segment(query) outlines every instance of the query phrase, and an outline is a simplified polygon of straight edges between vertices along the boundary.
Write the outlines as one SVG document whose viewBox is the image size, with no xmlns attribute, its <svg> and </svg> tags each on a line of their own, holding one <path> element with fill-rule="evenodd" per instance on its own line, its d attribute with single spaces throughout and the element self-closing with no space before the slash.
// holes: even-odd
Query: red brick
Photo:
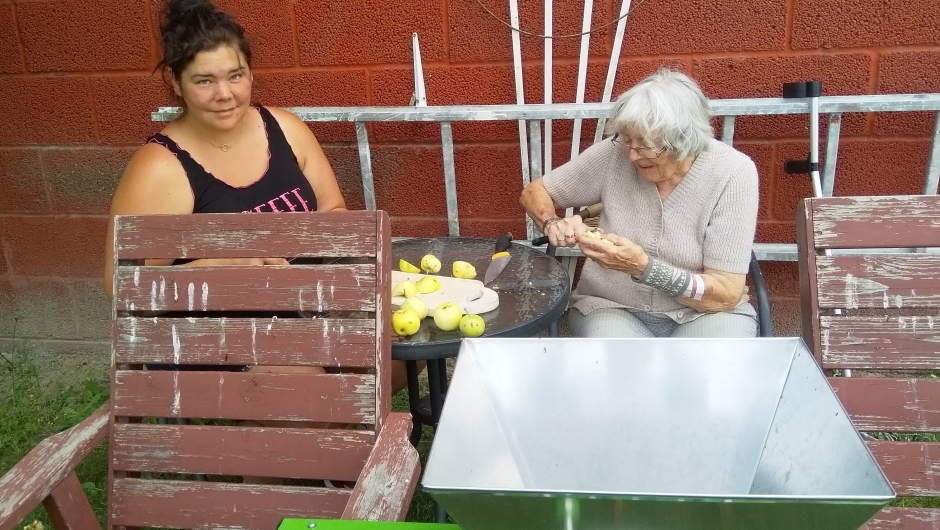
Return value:
<svg viewBox="0 0 940 530">
<path fill-rule="evenodd" d="M 516 103 L 512 67 L 506 65 L 442 68 L 428 68 L 424 70 L 428 105 L 479 105 Z M 410 69 L 375 70 L 372 77 L 373 104 L 381 106 L 407 105 L 414 90 L 413 74 Z M 440 142 L 440 126 L 435 123 L 383 123 L 373 125 L 377 141 L 422 141 Z M 453 128 L 455 141 L 464 140 L 479 140 L 510 139 L 518 137 L 518 126 L 513 122 L 497 122 L 456 123 Z"/>
<path fill-rule="evenodd" d="M 77 318 L 79 339 L 88 340 L 108 340 L 110 336 L 110 330 L 111 314 L 110 303 L 104 293 L 102 282 L 98 280 L 89 281 L 79 280 L 67 281 Z"/>
<path fill-rule="evenodd" d="M 107 215 L 110 209 L 111 198 L 135 149 L 125 148 L 57 148 L 44 151 L 42 156 L 46 179 L 48 183 L 52 210 L 57 213 L 79 213 Z"/>
<path fill-rule="evenodd" d="M 512 34 L 508 27 L 483 10 L 477 2 L 451 2 L 449 6 L 450 44 L 450 60 L 456 62 L 495 61 L 512 61 Z M 553 3 L 553 35 L 568 35 L 579 34 L 582 30 L 583 2 L 557 2 Z M 522 31 L 537 34 L 544 34 L 544 1 L 521 2 L 519 15 Z M 581 37 L 553 39 L 552 55 L 554 59 L 565 57 L 580 57 Z M 544 58 L 544 41 L 541 37 L 521 34 L 521 56 L 527 60 Z M 598 30 L 590 36 L 590 55 L 610 56 L 608 41 L 613 34 L 613 27 Z M 606 2 L 595 2 L 592 17 L 592 27 L 598 27 L 610 21 L 613 17 Z M 507 2 L 484 2 L 496 17 L 508 23 L 510 16 Z"/>
<path fill-rule="evenodd" d="M 15 336 L 22 338 L 45 338 L 74 339 L 79 338 L 73 306 L 68 288 L 64 282 L 56 279 L 46 280 L 16 278 L 18 279 L 0 279 L 0 315 L 5 315 L 0 320 L 0 335 L 13 336 L 15 327 Z"/>
<path fill-rule="evenodd" d="M 49 208 L 42 173 L 39 151 L 31 149 L 0 149 L 0 189 L 4 190 L 0 198 L 0 212 L 48 212 Z"/>
<path fill-rule="evenodd" d="M 0 144 L 53 144 L 90 142 L 94 140 L 94 129 L 91 111 L 91 99 L 85 79 L 58 77 L 42 78 L 0 78 L 0 113 L 4 118 L 0 123 Z"/>
<path fill-rule="evenodd" d="M 401 215 L 397 216 L 391 216 L 391 231 L 393 237 L 428 237 L 445 236 L 449 234 L 446 216 L 442 215 L 438 217 L 429 218 L 424 216 L 418 217 L 404 216 Z"/>
<path fill-rule="evenodd" d="M 834 190 L 834 195 L 841 196 L 868 195 L 905 195 L 922 193 L 926 171 L 929 148 L 929 140 L 902 141 L 894 140 L 867 140 L 844 142 L 840 147 Z"/>
<path fill-rule="evenodd" d="M 251 45 L 253 68 L 296 66 L 294 37 L 292 31 L 292 2 L 262 2 L 246 0 L 220 0 L 216 5 L 232 14 L 244 29 Z"/>
<path fill-rule="evenodd" d="M 794 49 L 807 48 L 834 48 L 864 46 L 892 46 L 922 44 L 935 44 L 940 41 L 940 4 L 915 0 L 901 0 L 890 2 L 872 2 L 868 0 L 793 0 L 793 32 L 791 44 Z"/>
<path fill-rule="evenodd" d="M 879 73 L 879 93 L 889 94 L 928 93 L 940 92 L 940 80 L 936 74 L 940 69 L 940 52 L 903 52 L 882 54 Z M 875 113 L 874 135 L 895 135 L 900 136 L 927 135 L 932 133 L 936 112 L 907 112 L 903 113 Z"/>
<path fill-rule="evenodd" d="M 772 326 L 775 336 L 782 337 L 792 337 L 801 336 L 801 328 L 800 303 L 798 299 L 771 299 Z"/>
<path fill-rule="evenodd" d="M 444 16 L 439 2 L 387 2 L 379 0 L 361 0 L 354 2 L 335 2 L 327 0 L 299 0 L 295 6 L 301 65 L 338 65 L 400 63 L 412 64 L 412 32 L 419 34 L 422 58 L 426 63 L 445 59 L 443 22 Z"/>
<path fill-rule="evenodd" d="M 345 201 L 348 210 L 360 210 L 365 209 L 365 203 L 362 184 L 361 170 L 359 160 L 358 149 L 354 146 L 325 145 L 323 150 L 333 170 Z"/>
<path fill-rule="evenodd" d="M 10 250 L 12 273 L 18 276 L 51 276 L 81 278 L 96 278 L 102 275 L 107 217 L 23 216 L 0 216 L 0 244 L 6 244 Z"/>
<path fill-rule="evenodd" d="M 785 48 L 785 1 L 741 2 L 737 0 L 699 1 L 689 2 L 657 2 L 642 4 L 631 10 L 622 53 L 639 55 L 660 54 L 726 52 L 756 50 L 777 50 Z"/>
<path fill-rule="evenodd" d="M 23 71 L 22 57 L 17 37 L 17 29 L 14 22 L 12 5 L 0 5 L 0 74 L 5 73 L 17 73 Z"/>
<path fill-rule="evenodd" d="M 756 233 L 755 242 L 764 243 L 795 243 L 795 222 L 770 221 L 772 222 L 758 222 Z"/>
<path fill-rule="evenodd" d="M 151 135 L 161 130 L 167 123 L 153 122 L 150 114 L 162 106 L 175 106 L 171 99 L 169 87 L 158 73 L 153 75 L 129 76 L 113 76 L 92 78 L 92 83 L 102 142 L 113 144 L 127 144 L 140 145 Z"/>
<path fill-rule="evenodd" d="M 769 292 L 772 297 L 790 297 L 797 298 L 800 296 L 799 273 L 797 262 L 771 262 L 769 261 L 760 263 L 762 273 L 768 288 Z"/>
<path fill-rule="evenodd" d="M 524 219 L 524 212 L 519 202 L 519 197 L 522 191 L 521 162 L 518 146 L 460 146 L 455 151 L 455 162 L 458 205 L 460 217 L 471 218 L 480 217 L 487 218 L 506 217 Z"/>
<path fill-rule="evenodd" d="M 255 100 L 269 106 L 291 107 L 296 106 L 363 106 L 368 104 L 365 70 L 345 70 L 338 71 L 255 73 L 255 83 L 254 88 Z M 309 124 L 320 142 L 350 142 L 356 139 L 354 124 L 349 123 L 314 123 Z"/>
<path fill-rule="evenodd" d="M 466 236 L 492 238 L 496 238 L 509 231 L 515 239 L 521 240 L 526 239 L 526 229 L 525 218 L 521 215 L 513 217 L 505 218 L 484 219 L 476 218 L 466 219 L 462 217 L 460 220 L 460 236 Z"/>
<path fill-rule="evenodd" d="M 372 150 L 372 163 L 377 207 L 388 212 L 391 216 L 402 215 L 439 215 L 446 218 L 446 202 L 442 156 L 440 146 L 426 148 L 409 146 L 379 147 Z"/>
<path fill-rule="evenodd" d="M 821 80 L 824 95 L 848 95 L 868 93 L 871 57 L 867 54 L 858 54 L 701 59 L 694 61 L 694 77 L 699 83 L 708 98 L 739 98 L 782 97 L 783 83 L 807 80 Z M 736 137 L 747 138 L 769 138 L 803 136 L 807 127 L 807 117 L 803 115 L 781 116 L 739 117 L 736 121 Z M 864 118 L 858 115 L 844 116 L 842 131 L 843 135 L 858 134 L 864 132 Z"/>
<path fill-rule="evenodd" d="M 17 4 L 17 14 L 29 70 L 34 72 L 47 71 L 90 71 L 132 69 L 144 69 L 151 65 L 151 50 L 145 0 L 100 0 L 93 2 L 74 0 L 64 0 L 57 2 L 22 2 Z"/>
<path fill-rule="evenodd" d="M 760 198 L 758 214 L 758 218 L 766 220 L 770 218 L 770 207 L 775 179 L 774 162 L 775 162 L 773 145 L 769 144 L 741 144 L 734 146 L 739 150 L 749 156 L 754 162 L 757 167 L 760 183 Z"/>
</svg>

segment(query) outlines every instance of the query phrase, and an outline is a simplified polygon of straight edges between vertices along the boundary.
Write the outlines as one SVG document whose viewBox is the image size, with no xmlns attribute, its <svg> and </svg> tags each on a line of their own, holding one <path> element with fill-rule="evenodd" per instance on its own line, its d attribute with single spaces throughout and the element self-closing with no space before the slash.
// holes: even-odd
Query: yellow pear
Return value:
<svg viewBox="0 0 940 530">
<path fill-rule="evenodd" d="M 417 293 L 418 290 L 416 285 L 410 281 L 405 280 L 400 282 L 394 286 L 392 292 L 393 296 L 402 296 L 406 298 L 413 296 Z"/>
<path fill-rule="evenodd" d="M 444 302 L 436 307 L 434 313 L 434 321 L 438 328 L 445 331 L 449 331 L 458 328 L 462 315 L 462 310 L 455 302 Z"/>
<path fill-rule="evenodd" d="M 415 312 L 421 320 L 427 317 L 429 310 L 425 303 L 417 296 L 410 296 L 404 301 L 400 307 L 401 310 L 411 310 Z"/>
<path fill-rule="evenodd" d="M 468 337 L 477 337 L 483 334 L 485 327 L 485 322 L 479 315 L 471 314 L 467 314 L 462 317 L 459 323 L 459 328 L 463 336 Z"/>
<path fill-rule="evenodd" d="M 415 312 L 407 309 L 403 310 L 400 309 L 392 313 L 392 326 L 393 330 L 397 335 L 402 336 L 412 335 L 417 332 L 420 327 L 421 320 Z"/>
<path fill-rule="evenodd" d="M 400 259 L 399 263 L 399 267 L 401 272 L 410 273 L 421 273 L 420 269 L 404 259 Z"/>
<path fill-rule="evenodd" d="M 420 263 L 421 269 L 428 273 L 433 274 L 439 272 L 441 268 L 441 263 L 439 259 L 435 256 L 431 254 L 426 254 L 428 255 L 423 256 Z"/>
<path fill-rule="evenodd" d="M 464 261 L 455 261 L 452 266 L 453 276 L 457 278 L 468 279 L 473 279 L 476 275 L 476 268 L 471 264 Z"/>
<path fill-rule="evenodd" d="M 426 276 L 417 282 L 416 287 L 418 293 L 426 294 L 434 292 L 440 289 L 440 282 L 436 277 Z"/>
</svg>

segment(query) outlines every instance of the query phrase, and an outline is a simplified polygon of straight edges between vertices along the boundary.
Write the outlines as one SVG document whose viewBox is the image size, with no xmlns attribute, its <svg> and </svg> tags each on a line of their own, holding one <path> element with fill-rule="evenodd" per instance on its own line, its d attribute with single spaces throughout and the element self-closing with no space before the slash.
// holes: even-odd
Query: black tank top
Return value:
<svg viewBox="0 0 940 530">
<path fill-rule="evenodd" d="M 274 116 L 263 106 L 253 105 L 259 112 L 263 121 L 268 142 L 269 157 L 267 170 L 256 182 L 243 187 L 234 187 L 214 177 L 185 150 L 179 147 L 177 143 L 165 135 L 158 133 L 150 137 L 147 143 L 156 143 L 164 146 L 175 155 L 183 167 L 192 189 L 194 200 L 193 213 L 305 212 L 317 211 L 317 202 L 315 194 L 309 182 L 302 172 L 292 149 Z"/>
</svg>

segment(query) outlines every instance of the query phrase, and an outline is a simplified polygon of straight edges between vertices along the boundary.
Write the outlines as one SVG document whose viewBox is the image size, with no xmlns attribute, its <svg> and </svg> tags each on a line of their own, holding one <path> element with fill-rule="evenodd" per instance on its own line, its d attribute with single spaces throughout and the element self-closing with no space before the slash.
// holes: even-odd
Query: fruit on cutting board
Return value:
<svg viewBox="0 0 940 530">
<path fill-rule="evenodd" d="M 424 294 L 432 293 L 440 289 L 441 287 L 440 281 L 437 278 L 429 276 L 424 277 L 416 283 L 417 292 Z"/>
<path fill-rule="evenodd" d="M 467 314 L 462 317 L 459 323 L 459 328 L 462 334 L 466 337 L 477 337 L 483 334 L 485 327 L 485 322 L 481 316 L 473 314 Z"/>
<path fill-rule="evenodd" d="M 439 259 L 435 256 L 431 254 L 426 254 L 428 255 L 423 256 L 420 263 L 421 267 L 426 273 L 434 274 L 440 271 L 441 267 L 441 263 Z"/>
<path fill-rule="evenodd" d="M 399 264 L 399 268 L 401 272 L 410 273 L 420 273 L 421 271 L 420 269 L 404 259 L 400 259 Z"/>
<path fill-rule="evenodd" d="M 412 310 L 417 314 L 420 320 L 422 320 L 427 317 L 429 310 L 426 304 L 417 296 L 408 297 L 401 305 L 399 309 L 406 310 Z"/>
<path fill-rule="evenodd" d="M 453 330 L 458 328 L 462 315 L 462 310 L 455 302 L 444 302 L 437 306 L 434 311 L 434 321 L 438 328 L 445 331 Z"/>
<path fill-rule="evenodd" d="M 420 328 L 421 320 L 413 310 L 407 309 L 399 309 L 392 313 L 392 326 L 395 333 L 400 336 L 404 336 L 411 335 L 417 332 Z"/>
<path fill-rule="evenodd" d="M 406 280 L 400 282 L 394 286 L 392 292 L 393 296 L 402 296 L 406 298 L 413 296 L 418 292 L 418 287 L 410 281 Z"/>
<path fill-rule="evenodd" d="M 464 261 L 455 261 L 452 266 L 453 277 L 464 279 L 473 279 L 476 275 L 476 268 L 471 264 Z"/>
</svg>

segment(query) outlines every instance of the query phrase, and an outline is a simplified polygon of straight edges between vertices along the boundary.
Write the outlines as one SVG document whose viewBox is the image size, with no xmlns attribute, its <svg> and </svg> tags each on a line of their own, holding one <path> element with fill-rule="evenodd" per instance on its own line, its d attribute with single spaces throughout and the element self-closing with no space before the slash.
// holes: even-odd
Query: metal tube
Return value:
<svg viewBox="0 0 940 530">
<path fill-rule="evenodd" d="M 365 204 L 367 210 L 376 210 L 376 204 L 373 175 L 371 165 L 371 155 L 369 145 L 367 126 L 366 122 L 357 121 L 355 124 L 362 179 L 363 192 Z"/>
<path fill-rule="evenodd" d="M 551 104 L 553 97 L 552 91 L 553 65 L 553 0 L 545 0 L 544 17 L 544 33 L 546 37 L 544 41 L 544 103 Z M 545 140 L 544 151 L 544 160 L 543 167 L 550 171 L 552 167 L 552 120 L 546 118 L 544 136 Z"/>
<path fill-rule="evenodd" d="M 819 101 L 817 97 L 810 97 L 810 152 L 811 174 L 814 197 L 822 197 L 822 191 L 818 167 L 819 155 L 818 145 L 819 139 Z"/>
<path fill-rule="evenodd" d="M 940 110 L 935 114 L 935 120 L 930 153 L 927 166 L 927 172 L 923 194 L 928 195 L 936 195 L 938 191 L 938 181 L 940 181 Z"/>
<path fill-rule="evenodd" d="M 542 176 L 542 170 L 540 149 L 541 143 L 541 129 L 539 120 L 532 120 L 529 122 L 530 138 L 529 144 L 530 148 L 531 174 L 533 180 Z M 527 239 L 532 240 L 535 236 L 535 228 L 532 219 L 526 214 L 526 223 Z M 524 181 L 524 186 L 528 184 L 528 181 Z"/>
<path fill-rule="evenodd" d="M 444 169 L 446 200 L 449 232 L 450 236 L 459 236 L 458 210 L 456 188 L 456 181 L 454 157 L 454 149 L 452 133 L 452 124 L 449 122 L 441 122 L 441 131 Z"/>
<path fill-rule="evenodd" d="M 577 76 L 576 103 L 583 103 L 585 95 L 586 74 L 587 70 L 590 41 L 590 30 L 593 8 L 593 0 L 585 0 L 583 14 L 581 43 L 578 72 Z M 573 124 L 573 129 L 571 151 L 570 159 L 574 159 L 580 152 L 581 130 L 581 119 L 575 118 Z M 567 215 L 571 215 L 572 208 L 569 208 Z"/>
<path fill-rule="evenodd" d="M 616 29 L 604 90 L 602 97 L 602 102 L 610 102 L 612 97 L 612 92 L 622 46 L 630 4 L 630 0 L 623 0 Z M 606 121 L 606 117 L 602 117 L 598 121 L 594 139 L 594 143 L 598 142 L 602 139 Z"/>
<path fill-rule="evenodd" d="M 828 120 L 826 146 L 826 152 L 823 171 L 822 186 L 822 194 L 826 197 L 831 197 L 833 193 L 835 175 L 838 153 L 842 117 L 841 113 L 834 113 L 829 115 Z"/>
<path fill-rule="evenodd" d="M 732 116 L 723 116 L 722 125 L 722 142 L 730 146 L 734 145 L 733 144 L 733 140 L 735 124 L 735 116 L 731 115 Z"/>
<path fill-rule="evenodd" d="M 516 100 L 519 105 L 524 104 L 523 78 L 521 52 L 521 42 L 519 32 L 515 29 L 511 29 L 511 34 L 513 58 L 513 68 L 515 84 Z M 524 182 L 527 182 L 529 178 L 529 165 L 526 132 L 525 117 L 519 117 L 518 122 L 522 177 Z M 518 7 L 518 0 L 510 0 L 510 19 L 512 28 L 519 28 L 520 26 Z"/>
<path fill-rule="evenodd" d="M 427 107 L 427 101 L 423 68 L 417 33 L 413 33 L 412 43 L 413 47 L 413 59 L 414 81 L 415 88 L 414 97 L 414 106 L 419 107 Z"/>
</svg>

